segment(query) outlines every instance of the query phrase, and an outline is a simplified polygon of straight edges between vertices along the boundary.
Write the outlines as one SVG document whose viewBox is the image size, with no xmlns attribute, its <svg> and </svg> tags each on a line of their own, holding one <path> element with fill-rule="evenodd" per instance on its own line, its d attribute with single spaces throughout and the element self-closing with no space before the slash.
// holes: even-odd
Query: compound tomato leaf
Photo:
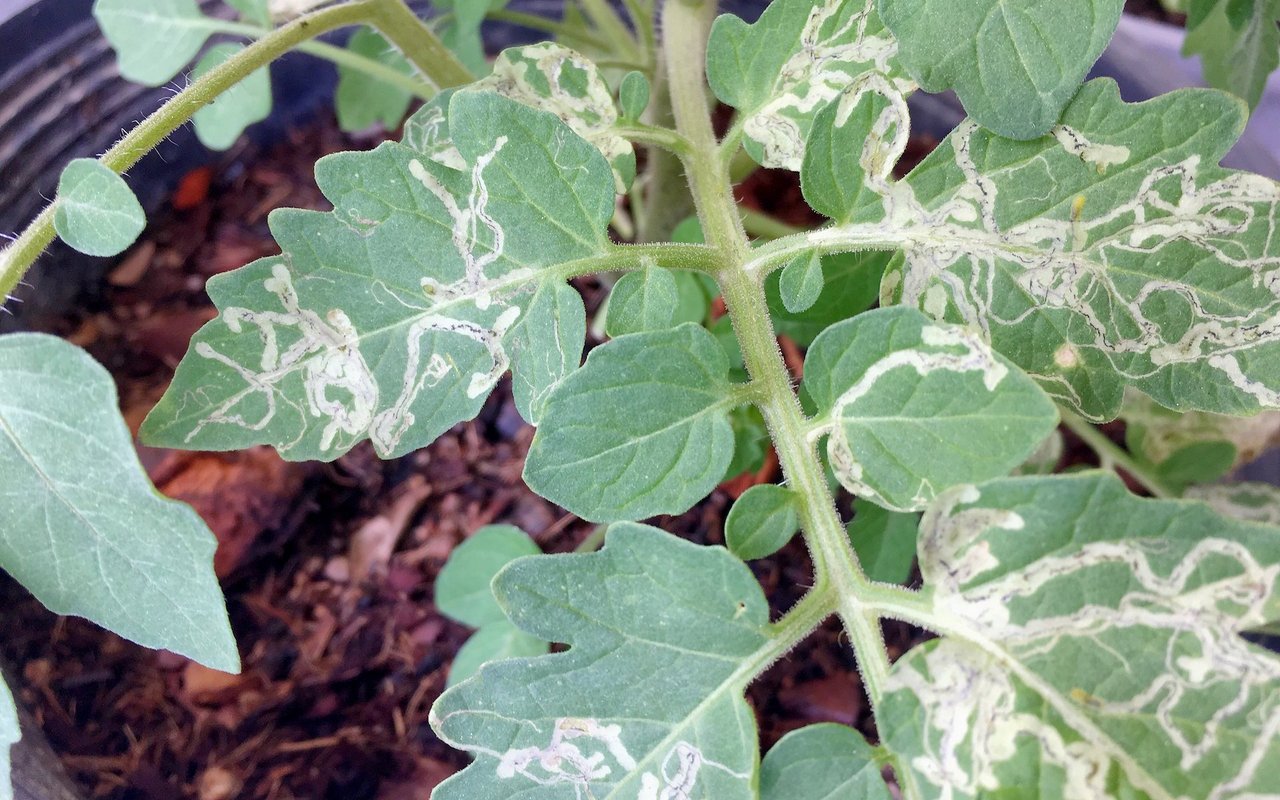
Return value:
<svg viewBox="0 0 1280 800">
<path fill-rule="evenodd" d="M 332 460 L 368 437 L 381 457 L 393 457 L 424 446 L 458 422 L 472 417 L 513 360 L 522 413 L 535 418 L 544 393 L 579 362 L 585 325 L 580 297 L 556 287 L 609 249 L 606 230 L 614 210 L 613 178 L 600 152 L 551 115 L 490 93 L 460 91 L 450 96 L 447 115 L 452 147 L 426 136 L 424 119 L 413 127 L 414 142 L 433 145 L 432 153 L 390 142 L 369 152 L 336 154 L 317 163 L 317 180 L 336 209 L 329 213 L 279 209 L 270 216 L 271 227 L 284 253 L 210 280 L 209 291 L 221 314 L 198 333 L 171 386 L 141 430 L 148 441 L 188 448 L 231 449 L 267 442 L 287 458 Z M 423 113 L 446 113 L 435 104 Z"/>
<path fill-rule="evenodd" d="M 879 0 L 880 15 L 899 42 L 898 58 L 923 89 L 934 93 L 954 88 L 969 115 L 981 125 L 1001 135 L 1017 139 L 1031 139 L 1045 134 L 1055 123 L 1114 34 L 1124 5 L 1123 0 L 1033 0 L 1029 2 L 1008 2 L 1004 0 Z"/>
<path fill-rule="evenodd" d="M 412 98 L 408 91 L 356 69 L 338 64 L 339 80 L 334 99 L 336 112 L 340 128 L 345 131 L 361 131 L 379 124 L 386 130 L 394 130 L 402 122 Z M 360 27 L 351 36 L 346 45 L 348 50 L 403 74 L 412 76 L 413 70 L 407 59 L 378 32 L 368 27 Z"/>
<path fill-rule="evenodd" d="M 878 716 L 884 726 L 884 742 L 908 771 L 902 777 L 914 797 L 977 798 L 1000 786 L 1012 797 L 1270 797 L 1280 793 L 1280 773 L 1268 766 L 1280 761 L 1280 657 L 1245 640 L 1240 633 L 1280 618 L 1280 541 L 1275 528 L 1222 518 L 1200 503 L 1138 499 L 1112 473 L 1007 479 L 949 492 L 926 513 L 919 534 L 920 563 L 942 639 L 917 647 L 893 665 Z"/>
<path fill-rule="evenodd" d="M 70 161 L 61 174 L 58 186 L 54 218 L 55 231 L 66 243 L 77 251 L 94 256 L 112 256 L 124 251 L 134 242 L 145 226 L 145 214 L 135 195 L 120 175 L 94 159 L 83 158 Z"/>
<path fill-rule="evenodd" d="M 707 55 L 707 77 L 717 98 L 741 112 L 747 152 L 763 166 L 800 170 L 805 142 L 817 112 L 851 85 L 869 83 L 889 85 L 905 94 L 914 87 L 897 61 L 897 43 L 882 24 L 874 8 L 875 0 L 778 0 L 769 4 L 753 25 L 729 14 L 719 16 L 712 28 Z"/>
<path fill-rule="evenodd" d="M 996 349 L 1038 380 L 1049 393 L 1095 422 L 1116 417 L 1126 387 L 1136 388 L 1168 408 L 1245 415 L 1280 406 L 1280 307 L 1275 275 L 1280 253 L 1280 185 L 1264 178 L 1215 166 L 1238 135 L 1245 118 L 1243 103 L 1214 90 L 1182 90 L 1139 104 L 1124 104 L 1114 81 L 1097 80 L 1083 87 L 1050 135 L 1024 143 L 1001 138 L 968 121 L 883 198 L 879 208 L 857 214 L 880 221 L 837 226 L 812 235 L 844 241 L 893 230 L 905 247 L 886 273 L 882 301 L 921 307 L 929 314 L 980 329 Z"/>
<path fill-rule="evenodd" d="M 975 332 L 931 320 L 912 308 L 876 309 L 830 327 L 816 339 L 808 352 L 803 387 L 816 406 L 818 425 L 828 433 L 827 452 L 831 466 L 845 489 L 894 511 L 921 509 L 947 487 L 986 480 L 1006 474 L 1027 458 L 1058 423 L 1056 407 L 1035 382 L 989 348 Z"/>
<path fill-rule="evenodd" d="M 159 86 L 171 80 L 195 58 L 213 29 L 195 0 L 95 0 L 93 14 L 108 41 L 116 52 L 121 74 L 128 80 L 150 86 Z"/>
<path fill-rule="evenodd" d="M 525 463 L 524 478 L 531 489 L 579 516 L 592 521 L 612 521 L 681 513 L 712 491 L 724 475 L 733 454 L 734 433 L 729 421 L 730 411 L 741 402 L 728 380 L 729 361 L 722 347 L 708 331 L 692 322 L 674 328 L 619 337 L 593 350 L 583 367 L 560 383 L 551 393 Z"/>
<path fill-rule="evenodd" d="M 764 757 L 760 770 L 760 800 L 834 800 L 838 798 L 856 798 L 860 800 L 889 800 L 893 797 L 881 774 L 881 767 L 873 749 L 858 731 L 843 725 L 824 723 L 809 726 L 790 732 L 779 740 Z"/>
<path fill-rule="evenodd" d="M 236 142 L 247 127 L 268 117 L 272 106 L 272 96 L 269 70 L 264 67 L 253 72 L 202 107 L 193 115 L 193 123 L 198 139 L 211 150 L 226 150 Z M 226 43 L 213 46 L 200 58 L 192 72 L 192 80 L 196 80 L 246 48 L 242 44 Z"/>
<path fill-rule="evenodd" d="M 161 497 L 151 485 L 137 459 L 129 431 L 119 413 L 114 382 L 106 371 L 84 352 L 57 338 L 36 334 L 14 334 L 0 338 L 0 516 L 0 566 L 55 613 L 79 615 L 142 645 L 170 650 L 222 671 L 238 671 L 239 658 L 212 563 L 216 540 L 191 507 Z"/>
<path fill-rule="evenodd" d="M 697 546 L 648 526 L 622 522 L 611 527 L 599 553 L 529 557 L 509 565 L 494 581 L 495 591 L 514 624 L 532 636 L 569 645 L 567 652 L 487 664 L 478 675 L 445 692 L 432 709 L 432 726 L 443 740 L 476 756 L 472 764 L 434 790 L 436 800 L 489 800 L 501 797 L 711 797 L 721 800 L 752 800 L 758 748 L 754 715 L 742 696 L 745 683 L 775 659 L 779 645 L 770 628 L 768 603 L 749 568 L 722 548 Z"/>
</svg>

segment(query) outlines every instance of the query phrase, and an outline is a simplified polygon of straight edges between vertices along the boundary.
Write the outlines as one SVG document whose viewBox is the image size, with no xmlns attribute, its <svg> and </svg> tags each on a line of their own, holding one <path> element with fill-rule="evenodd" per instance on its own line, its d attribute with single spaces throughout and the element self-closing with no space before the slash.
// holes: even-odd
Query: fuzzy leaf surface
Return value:
<svg viewBox="0 0 1280 800">
<path fill-rule="evenodd" d="M 852 84 L 871 81 L 891 84 L 905 94 L 913 86 L 897 61 L 897 43 L 881 23 L 872 0 L 778 0 L 768 5 L 756 23 L 749 24 L 734 15 L 721 15 L 713 25 L 707 51 L 707 74 L 712 90 L 721 101 L 738 109 L 744 119 L 745 144 L 751 156 L 764 166 L 800 170 L 805 144 L 815 114 Z"/>
<path fill-rule="evenodd" d="M 613 179 L 601 154 L 551 115 L 490 93 L 459 92 L 449 98 L 447 121 L 455 147 L 425 153 L 403 144 L 387 142 L 371 152 L 336 154 L 317 163 L 317 181 L 336 209 L 329 213 L 279 209 L 269 220 L 284 253 L 211 280 L 208 288 L 221 316 L 200 330 L 170 389 L 142 427 L 147 441 L 192 449 L 236 449 L 259 443 L 272 444 L 288 459 L 334 459 L 367 437 L 382 457 L 393 457 L 424 446 L 457 422 L 473 417 L 498 379 L 511 364 L 519 411 L 530 420 L 552 386 L 578 365 L 586 324 L 581 300 L 565 282 L 577 260 L 601 255 L 608 247 L 605 231 L 613 212 Z"/>
<path fill-rule="evenodd" d="M 444 693 L 432 710 L 432 726 L 445 742 L 474 754 L 475 762 L 434 790 L 437 800 L 488 800 L 499 797 L 536 797 L 542 800 L 593 798 L 678 797 L 752 800 L 757 748 L 755 719 L 742 694 L 746 682 L 769 662 L 769 606 L 749 568 L 722 548 L 701 547 L 647 526 L 624 523 L 610 527 L 604 548 L 598 553 L 532 557 L 511 564 L 495 580 L 497 596 L 515 624 L 531 635 L 570 646 L 567 652 L 486 665 L 475 677 Z"/>
<path fill-rule="evenodd" d="M 234 144 L 247 127 L 268 117 L 272 106 L 272 96 L 269 70 L 264 67 L 253 72 L 197 111 L 193 117 L 193 122 L 198 139 L 208 148 L 214 150 L 226 150 Z M 213 45 L 198 61 L 191 74 L 191 81 L 195 80 L 245 49 L 243 45 L 232 43 Z"/>
<path fill-rule="evenodd" d="M 150 86 L 159 86 L 170 80 L 194 59 L 210 34 L 210 29 L 195 0 L 95 0 L 92 13 L 116 53 L 121 74 L 128 80 Z"/>
<path fill-rule="evenodd" d="M 878 207 L 866 208 L 867 230 L 888 227 L 905 240 L 904 253 L 885 273 L 884 296 L 982 330 L 996 349 L 1038 380 L 1047 391 L 1094 422 L 1115 418 L 1127 385 L 1138 389 L 1168 408 L 1242 415 L 1280 406 L 1280 188 L 1263 177 L 1216 167 L 1244 124 L 1243 104 L 1213 90 L 1181 90 L 1137 105 L 1122 102 L 1114 82 L 1099 80 L 1085 85 L 1051 135 L 1027 143 L 1003 139 L 966 122 L 902 182 L 894 183 Z"/>
<path fill-rule="evenodd" d="M 614 169 L 617 192 L 625 192 L 635 175 L 636 165 L 634 151 L 630 141 L 614 131 L 619 115 L 611 90 L 597 66 L 581 54 L 558 44 L 547 42 L 504 50 L 495 61 L 491 75 L 473 84 L 474 89 L 495 92 L 533 107 L 551 111 L 579 135 L 599 148 Z"/>
<path fill-rule="evenodd" d="M 475 675 L 485 663 L 513 658 L 523 658 L 545 654 L 549 649 L 548 643 L 517 628 L 504 618 L 500 620 L 488 623 L 472 634 L 458 650 L 450 664 L 446 686 L 451 687 Z"/>
<path fill-rule="evenodd" d="M 1043 135 L 1053 126 L 1116 30 L 1123 7 L 1123 0 L 1033 0 L 1013 3 L 1006 0 L 878 0 L 880 14 L 899 42 L 899 59 L 926 91 L 940 92 L 953 87 L 969 115 L 984 127 L 1010 138 L 1028 139 Z"/>
<path fill-rule="evenodd" d="M 822 288 L 813 304 L 802 311 L 792 312 L 786 308 L 781 291 L 781 271 L 771 272 L 765 279 L 765 293 L 776 331 L 793 339 L 802 347 L 808 347 L 823 330 L 835 323 L 849 318 L 867 309 L 875 303 L 881 279 L 890 258 L 887 253 L 843 253 L 822 257 Z"/>
<path fill-rule="evenodd" d="M 732 457 L 734 436 L 728 417 L 731 409 L 738 404 L 728 379 L 729 361 L 722 347 L 708 331 L 692 322 L 674 328 L 619 337 L 593 350 L 582 368 L 565 379 L 551 394 L 527 457 L 523 476 L 531 489 L 583 518 L 596 522 L 647 518 L 655 514 L 680 514 L 709 493 L 721 480 Z"/>
<path fill-rule="evenodd" d="M 916 554 L 915 541 L 919 518 L 918 514 L 890 511 L 859 497 L 853 504 L 854 518 L 847 524 L 847 531 L 860 563 L 869 578 L 876 581 L 898 584 L 906 582 L 910 576 Z"/>
<path fill-rule="evenodd" d="M 620 278 L 609 295 L 606 319 L 606 331 L 610 338 L 669 327 L 672 323 L 679 300 L 679 289 L 675 275 L 669 270 L 659 267 L 651 267 L 640 271 L 627 273 Z"/>
<path fill-rule="evenodd" d="M 1200 503 L 1138 499 L 1112 474 L 1089 473 L 1072 476 L 1006 479 L 953 491 L 930 509 L 921 525 L 918 549 L 941 639 L 915 648 L 892 666 L 881 708 L 885 743 L 910 770 L 904 778 L 924 798 L 989 796 L 998 786 L 1007 797 L 1125 797 L 1180 798 L 1275 797 L 1280 791 L 1280 774 L 1271 768 L 1280 755 L 1280 657 L 1243 639 L 1239 633 L 1276 619 L 1280 612 L 1280 540 L 1274 528 L 1223 518 Z"/>
<path fill-rule="evenodd" d="M 826 723 L 807 726 L 787 734 L 774 745 L 762 761 L 760 772 L 760 800 L 835 800 L 840 797 L 861 800 L 890 800 L 892 796 L 884 781 L 873 749 L 858 731 L 843 725 Z"/>
<path fill-rule="evenodd" d="M 338 64 L 339 80 L 334 99 L 336 112 L 340 128 L 345 131 L 362 131 L 374 125 L 380 125 L 387 130 L 395 130 L 403 120 L 411 100 L 409 92 L 358 70 Z M 407 75 L 413 74 L 413 69 L 405 57 L 377 31 L 367 27 L 360 27 L 351 36 L 346 45 L 347 49 Z"/>
<path fill-rule="evenodd" d="M 778 551 L 792 538 L 799 528 L 798 498 L 795 493 L 778 484 L 759 484 L 748 489 L 733 503 L 725 522 L 725 544 L 735 555 L 744 560 L 764 558 Z"/>
<path fill-rule="evenodd" d="M 55 229 L 64 242 L 79 252 L 94 256 L 112 256 L 124 251 L 134 242 L 145 226 L 145 214 L 136 197 L 122 177 L 95 159 L 81 158 L 72 161 L 64 168 L 59 180 L 54 219 Z"/>
<path fill-rule="evenodd" d="M 817 418 L 828 434 L 827 455 L 837 477 L 849 491 L 895 511 L 922 509 L 946 487 L 985 480 L 1008 473 L 1026 458 L 1058 423 L 1054 404 L 1031 379 L 994 352 L 973 333 L 944 323 L 935 323 L 914 309 L 893 308 L 870 311 L 830 327 L 814 341 L 807 356 L 803 387 L 816 406 Z"/>
<path fill-rule="evenodd" d="M 54 613 L 79 615 L 144 646 L 171 650 L 219 670 L 238 671 L 239 658 L 213 568 L 214 536 L 190 507 L 158 495 L 139 464 L 129 431 L 119 413 L 114 380 L 82 350 L 54 337 L 37 334 L 14 334 L 0 337 L 0 549 L 0 565 Z"/>
</svg>

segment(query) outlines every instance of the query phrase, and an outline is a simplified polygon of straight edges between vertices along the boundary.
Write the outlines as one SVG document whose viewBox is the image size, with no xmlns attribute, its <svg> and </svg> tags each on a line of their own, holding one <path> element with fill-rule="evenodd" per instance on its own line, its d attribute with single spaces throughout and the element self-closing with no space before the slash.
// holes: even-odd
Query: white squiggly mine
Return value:
<svg viewBox="0 0 1280 800">
<path fill-rule="evenodd" d="M 869 73 L 876 73 L 894 86 L 899 96 L 907 94 L 915 85 L 891 68 L 890 61 L 897 53 L 897 41 L 886 31 L 871 33 L 869 26 L 875 14 L 874 0 L 868 0 L 862 10 L 853 14 L 841 25 L 831 24 L 848 4 L 839 0 L 828 0 L 812 9 L 800 37 L 800 47 L 783 66 L 770 93 L 773 99 L 746 119 L 744 126 L 745 135 L 762 146 L 763 165 L 799 171 L 803 160 L 805 133 L 796 118 L 810 114 L 837 98 L 846 88 Z"/>
<path fill-rule="evenodd" d="M 974 333 L 956 327 L 926 326 L 921 329 L 922 345 L 937 349 L 911 348 L 892 352 L 869 366 L 856 382 L 840 395 L 833 404 L 827 423 L 814 429 L 810 434 L 811 438 L 829 433 L 828 454 L 833 470 L 843 486 L 856 495 L 876 498 L 876 502 L 891 508 L 896 508 L 873 487 L 863 481 L 863 467 L 856 456 L 843 421 L 846 411 L 871 391 L 877 382 L 896 369 L 911 369 L 922 377 L 936 371 L 959 373 L 980 373 L 987 392 L 994 392 L 1008 373 L 1008 368 L 997 360 L 990 348 Z M 922 484 L 916 494 L 914 509 L 925 503 L 935 495 L 931 486 Z"/>
<path fill-rule="evenodd" d="M 431 305 L 412 304 L 396 299 L 418 314 L 409 318 L 403 333 L 405 363 L 398 394 L 389 406 L 381 407 L 379 384 L 360 350 L 360 335 L 343 309 L 331 309 L 323 315 L 302 306 L 288 266 L 277 262 L 263 287 L 278 298 L 283 311 L 260 311 L 236 307 L 224 309 L 220 318 L 233 333 L 240 333 L 246 323 L 257 327 L 263 350 L 257 368 L 244 365 L 205 342 L 197 344 L 195 353 L 235 370 L 247 386 L 220 404 L 188 433 L 189 442 L 210 424 L 234 425 L 253 431 L 265 429 L 276 416 L 279 401 L 294 406 L 304 425 L 293 441 L 278 446 L 283 453 L 305 438 L 307 416 L 326 420 L 318 443 L 322 451 L 348 447 L 366 434 L 382 456 L 394 452 L 416 421 L 412 409 L 423 391 L 440 384 L 459 369 L 452 357 L 423 347 L 440 335 L 468 339 L 481 345 L 488 354 L 489 366 L 471 374 L 464 393 L 473 400 L 490 391 L 511 362 L 502 342 L 520 317 L 520 306 L 506 304 L 500 295 L 511 283 L 527 276 L 528 270 L 515 270 L 498 277 L 486 273 L 503 255 L 506 231 L 488 211 L 489 191 L 483 174 L 507 142 L 503 136 L 471 166 L 471 190 L 462 203 L 417 160 L 409 161 L 408 171 L 441 202 L 452 223 L 452 242 L 463 264 L 463 275 L 449 284 L 424 277 L 421 283 Z M 301 373 L 307 405 L 306 413 L 278 387 L 285 378 Z M 497 305 L 501 310 L 490 325 L 457 316 L 469 305 L 482 312 Z M 251 397 L 261 398 L 263 412 L 252 421 L 236 410 Z M 289 330 L 292 342 L 281 349 L 283 331 Z"/>
<path fill-rule="evenodd" d="M 1033 757 L 1063 770 L 1065 798 L 1109 797 L 1106 779 L 1117 766 L 1132 784 L 1154 798 L 1185 798 L 1157 780 L 1107 732 L 1136 718 L 1148 717 L 1179 756 L 1178 769 L 1193 774 L 1215 759 L 1227 758 L 1240 766 L 1205 796 L 1208 800 L 1257 798 L 1248 792 L 1280 734 L 1280 705 L 1271 700 L 1253 705 L 1280 684 L 1280 659 L 1242 639 L 1239 632 L 1262 623 L 1280 572 L 1280 564 L 1262 565 L 1245 545 L 1209 535 L 1202 540 L 1162 542 L 1148 538 L 1091 541 L 1052 549 L 1020 568 L 1001 571 L 1003 551 L 993 550 L 991 531 L 1022 531 L 1027 523 L 1013 511 L 978 506 L 981 494 L 970 486 L 944 494 L 921 523 L 921 569 L 935 593 L 934 606 L 947 638 L 924 656 L 897 664 L 885 692 L 912 691 L 925 715 L 925 752 L 913 760 L 914 770 L 947 798 L 971 797 L 1002 785 L 995 772 L 1001 764 L 1028 758 L 1028 748 L 1039 748 Z M 1071 685 L 1072 675 L 1052 670 L 1084 639 L 1088 649 L 1120 663 L 1118 678 L 1084 688 Z M 1062 603 L 1064 587 L 1103 582 L 1123 590 L 1113 603 Z M 1164 649 L 1164 667 L 1150 675 L 1131 662 Z M 1249 739 L 1226 728 L 1249 714 Z M 1048 704 L 1053 713 L 1029 714 L 1018 710 L 1037 707 L 1034 695 Z M 1064 729 L 1075 729 L 1077 741 L 1064 740 Z"/>
</svg>

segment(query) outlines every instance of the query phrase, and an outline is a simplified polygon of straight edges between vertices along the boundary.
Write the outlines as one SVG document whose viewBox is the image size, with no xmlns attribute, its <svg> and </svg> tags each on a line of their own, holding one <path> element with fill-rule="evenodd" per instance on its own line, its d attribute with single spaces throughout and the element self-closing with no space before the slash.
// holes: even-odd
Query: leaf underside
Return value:
<svg viewBox="0 0 1280 800">
<path fill-rule="evenodd" d="M 755 720 L 741 693 L 769 644 L 767 602 L 749 569 L 722 549 L 696 546 L 647 526 L 623 522 L 610 527 L 603 550 L 594 554 L 531 557 L 513 563 L 495 580 L 495 591 L 514 624 L 533 636 L 570 645 L 566 652 L 487 665 L 473 678 L 446 692 L 432 710 L 432 725 L 443 740 L 475 755 L 475 762 L 434 790 L 437 799 L 514 797 L 561 798 L 682 797 L 751 800 L 757 756 Z"/>
<path fill-rule="evenodd" d="M 143 438 L 155 444 L 196 449 L 236 449 L 259 443 L 272 444 L 285 458 L 332 460 L 367 437 L 381 457 L 397 456 L 426 445 L 457 422 L 473 417 L 500 376 L 511 366 L 518 410 L 533 422 L 549 389 L 578 365 L 586 327 L 580 295 L 565 283 L 564 263 L 603 254 L 614 197 L 612 172 L 598 151 L 551 115 L 486 92 L 458 92 L 414 115 L 405 138 L 428 149 L 420 152 L 405 144 L 387 142 L 370 152 L 335 154 L 317 163 L 317 182 L 336 208 L 329 213 L 279 209 L 269 220 L 284 253 L 211 280 L 208 289 L 221 315 L 199 332 L 171 387 L 142 427 Z"/>
<path fill-rule="evenodd" d="M 1275 528 L 1229 520 L 1196 503 L 1134 498 L 1114 475 L 1093 474 L 1005 480 L 950 493 L 925 515 L 918 544 L 923 577 L 933 587 L 932 604 L 944 638 L 917 647 L 893 665 L 881 710 L 885 743 L 910 770 L 903 778 L 924 797 L 978 798 L 1002 786 L 1012 796 L 1197 798 L 1270 797 L 1280 794 L 1280 774 L 1272 768 L 1280 755 L 1280 657 L 1248 642 L 1239 634 L 1280 616 L 1280 539 Z"/>
<path fill-rule="evenodd" d="M 13 333 L 0 339 L 0 506 L 0 565 L 54 612 L 82 616 L 142 645 L 171 650 L 223 671 L 238 671 L 239 659 L 212 564 L 216 540 L 191 507 L 163 498 L 153 489 L 138 461 L 129 432 L 119 414 L 114 383 L 106 371 L 81 350 L 51 336 Z"/>
</svg>

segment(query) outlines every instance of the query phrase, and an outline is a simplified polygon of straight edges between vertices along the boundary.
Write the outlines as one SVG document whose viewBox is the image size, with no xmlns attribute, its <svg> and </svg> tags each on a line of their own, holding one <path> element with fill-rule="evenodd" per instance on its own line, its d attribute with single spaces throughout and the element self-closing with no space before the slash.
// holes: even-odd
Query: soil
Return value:
<svg viewBox="0 0 1280 800">
<path fill-rule="evenodd" d="M 77 618 L 53 616 L 9 578 L 0 576 L 7 634 L 0 643 L 0 657 L 16 676 L 15 697 L 28 708 L 86 797 L 116 800 L 407 800 L 420 797 L 468 761 L 436 738 L 427 721 L 428 709 L 443 689 L 451 657 L 471 632 L 437 613 L 431 584 L 453 546 L 483 525 L 502 521 L 524 528 L 548 553 L 572 551 L 594 528 L 526 490 L 519 476 L 532 431 L 520 420 L 504 382 L 476 420 L 458 426 L 426 449 L 396 461 L 380 462 L 366 444 L 331 464 L 291 464 L 266 447 L 226 455 L 139 449 L 144 464 L 162 492 L 195 505 L 220 541 L 216 563 L 244 663 L 241 676 L 222 675 L 171 654 L 145 650 Z M 162 393 L 194 330 L 215 315 L 202 288 L 207 278 L 277 251 L 265 222 L 274 207 L 329 208 L 311 179 L 314 160 L 330 152 L 371 147 L 379 139 L 347 137 L 327 118 L 266 152 L 247 144 L 212 166 L 189 174 L 141 239 L 110 272 L 104 290 L 53 331 L 85 347 L 115 375 L 126 419 L 134 429 Z M 823 720 L 853 725 L 875 736 L 848 644 L 833 621 L 749 688 L 765 748 L 792 729 Z M 738 476 L 683 516 L 653 520 L 662 528 L 700 543 L 722 544 L 722 521 L 732 498 L 756 481 L 775 479 L 776 461 L 761 474 Z M 797 540 L 774 557 L 751 563 L 778 615 L 799 598 L 810 580 L 809 558 Z M 791 173 L 761 171 L 738 189 L 741 200 L 796 224 L 814 223 Z M 925 638 L 899 622 L 884 626 L 891 658 Z M 578 282 L 592 313 L 604 294 L 596 281 Z M 918 138 L 907 157 L 914 163 L 937 143 Z M 1084 450 L 1071 445 L 1064 463 L 1083 461 Z M 1130 5 L 1164 15 L 1155 0 Z M 782 343 L 798 367 L 796 347 Z"/>
</svg>

